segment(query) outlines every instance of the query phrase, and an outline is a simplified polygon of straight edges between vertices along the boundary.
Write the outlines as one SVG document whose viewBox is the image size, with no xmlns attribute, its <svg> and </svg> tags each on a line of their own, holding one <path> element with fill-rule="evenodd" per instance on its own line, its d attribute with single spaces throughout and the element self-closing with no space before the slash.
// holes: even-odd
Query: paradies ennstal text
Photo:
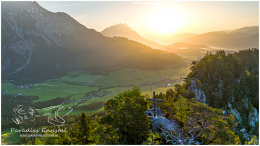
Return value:
<svg viewBox="0 0 260 146">
<path fill-rule="evenodd" d="M 66 128 L 64 129 L 57 129 L 53 130 L 45 128 L 33 129 L 34 128 L 21 129 L 11 128 L 11 132 L 18 132 L 29 133 L 33 132 L 37 133 L 42 132 L 51 132 L 56 133 L 63 132 L 67 132 Z"/>
</svg>

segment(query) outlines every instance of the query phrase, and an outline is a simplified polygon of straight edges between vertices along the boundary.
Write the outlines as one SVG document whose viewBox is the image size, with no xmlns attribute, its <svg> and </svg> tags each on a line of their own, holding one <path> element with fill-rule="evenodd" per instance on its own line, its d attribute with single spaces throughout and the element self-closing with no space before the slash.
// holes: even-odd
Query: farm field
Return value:
<svg viewBox="0 0 260 146">
<path fill-rule="evenodd" d="M 161 92 L 166 92 L 167 89 L 172 88 L 173 85 L 182 82 L 182 78 L 186 76 L 189 72 L 189 66 L 185 67 L 173 68 L 169 68 L 162 70 L 142 70 L 119 68 L 113 68 L 109 75 L 93 75 L 89 72 L 85 72 L 76 74 L 71 73 L 66 76 L 61 77 L 57 79 L 49 80 L 41 83 L 20 85 L 21 86 L 16 86 L 9 82 L 2 83 L 2 92 L 7 92 L 4 94 L 15 95 L 20 95 L 37 96 L 40 98 L 33 101 L 35 102 L 46 101 L 61 97 L 69 101 L 62 104 L 63 108 L 59 113 L 62 115 L 76 115 L 81 113 L 82 111 L 78 110 L 73 110 L 69 112 L 72 108 L 76 106 L 87 105 L 95 101 L 106 101 L 116 96 L 118 92 L 122 92 L 135 86 L 139 86 L 141 88 L 142 94 L 151 97 L 154 90 L 157 94 Z M 98 112 L 103 109 L 101 108 L 91 111 L 86 110 L 82 112 L 88 113 Z M 46 113 L 44 110 L 39 109 L 39 113 L 40 112 Z M 91 97 L 85 96 L 89 94 L 92 93 Z M 101 93 L 108 93 L 104 95 Z M 69 110 L 64 110 L 67 108 Z"/>
</svg>

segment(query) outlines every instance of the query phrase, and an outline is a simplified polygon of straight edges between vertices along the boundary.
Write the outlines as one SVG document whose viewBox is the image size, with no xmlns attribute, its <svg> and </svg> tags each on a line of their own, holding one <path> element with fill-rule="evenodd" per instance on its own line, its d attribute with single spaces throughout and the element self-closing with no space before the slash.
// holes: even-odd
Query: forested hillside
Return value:
<svg viewBox="0 0 260 146">
<path fill-rule="evenodd" d="M 221 108 L 225 114 L 233 114 L 239 124 L 236 132 L 240 131 L 240 136 L 245 139 L 249 139 L 250 135 L 258 135 L 259 119 L 258 112 L 259 104 L 259 49 L 249 49 L 247 50 L 243 50 L 233 54 L 228 54 L 223 51 L 219 51 L 214 54 L 209 53 L 203 58 L 201 60 L 192 62 L 191 73 L 187 76 L 185 88 L 191 91 L 195 91 L 196 99 L 206 102 L 210 106 L 217 108 Z"/>
</svg>

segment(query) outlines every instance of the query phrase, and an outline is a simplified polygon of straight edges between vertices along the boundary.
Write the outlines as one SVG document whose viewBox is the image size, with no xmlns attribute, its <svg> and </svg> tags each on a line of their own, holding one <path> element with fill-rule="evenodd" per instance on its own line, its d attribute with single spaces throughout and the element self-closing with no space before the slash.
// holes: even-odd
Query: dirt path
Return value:
<svg viewBox="0 0 260 146">
<path fill-rule="evenodd" d="M 65 115 L 67 115 L 74 110 L 72 108 L 71 111 L 70 111 Z"/>
</svg>

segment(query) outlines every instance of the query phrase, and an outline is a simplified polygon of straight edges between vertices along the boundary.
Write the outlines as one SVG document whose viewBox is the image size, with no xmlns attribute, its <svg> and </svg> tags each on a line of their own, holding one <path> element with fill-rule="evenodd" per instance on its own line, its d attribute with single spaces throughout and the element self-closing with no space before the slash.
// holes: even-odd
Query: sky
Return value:
<svg viewBox="0 0 260 146">
<path fill-rule="evenodd" d="M 38 1 L 39 4 L 46 9 L 53 12 L 65 12 L 87 27 L 94 29 L 100 32 L 106 28 L 121 23 L 125 23 L 142 36 L 155 41 L 159 42 L 166 38 L 178 33 L 194 33 L 199 34 L 211 31 L 226 30 L 239 28 L 247 26 L 259 26 L 259 1 L 150 1 L 76 1 Z"/>
</svg>

